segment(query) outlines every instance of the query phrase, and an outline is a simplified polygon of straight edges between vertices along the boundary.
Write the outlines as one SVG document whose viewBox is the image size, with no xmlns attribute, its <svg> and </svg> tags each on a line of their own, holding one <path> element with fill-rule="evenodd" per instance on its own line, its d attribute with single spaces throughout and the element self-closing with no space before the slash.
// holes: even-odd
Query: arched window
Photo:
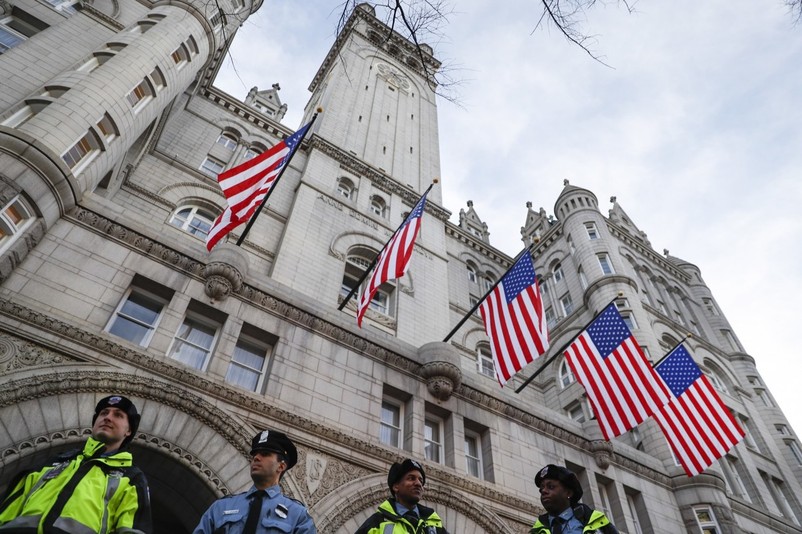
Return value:
<svg viewBox="0 0 802 534">
<path fill-rule="evenodd" d="M 483 276 L 482 281 L 484 291 L 488 291 L 492 288 L 496 281 L 493 274 L 488 272 Z"/>
<path fill-rule="evenodd" d="M 340 177 L 337 182 L 337 191 L 339 195 L 349 200 L 353 200 L 355 196 L 355 187 L 353 182 L 349 179 L 345 177 Z"/>
<path fill-rule="evenodd" d="M 371 263 L 377 253 L 366 247 L 354 247 L 347 255 L 341 287 L 341 294 L 344 299 L 355 286 Z M 380 286 L 374 295 L 369 306 L 369 309 L 388 316 L 394 316 L 394 306 L 395 286 L 393 282 L 388 281 Z M 357 299 L 356 295 L 353 299 Z"/>
<path fill-rule="evenodd" d="M 177 209 L 172 216 L 169 223 L 193 235 L 195 235 L 205 240 L 215 218 L 209 211 L 201 207 L 194 205 L 185 205 Z"/>
<path fill-rule="evenodd" d="M 467 262 L 466 265 L 467 270 L 468 274 L 468 278 L 470 282 L 477 283 L 478 281 L 477 269 L 476 268 L 471 262 Z"/>
<path fill-rule="evenodd" d="M 567 387 L 571 384 L 576 381 L 574 376 L 566 359 L 563 359 L 559 366 L 558 373 L 558 377 L 560 385 L 563 389 Z"/>
<path fill-rule="evenodd" d="M 552 268 L 552 273 L 554 277 L 555 282 L 559 282 L 563 280 L 564 276 L 561 265 L 558 261 L 558 263 L 554 264 Z"/>
<path fill-rule="evenodd" d="M 386 203 L 381 197 L 374 195 L 370 201 L 370 211 L 374 214 L 380 217 L 384 218 L 386 213 Z"/>
<path fill-rule="evenodd" d="M 22 233 L 33 220 L 32 212 L 23 201 L 21 197 L 17 196 L 4 206 L 0 207 L 0 252 L 6 250 Z"/>
<path fill-rule="evenodd" d="M 216 142 L 219 145 L 232 152 L 236 149 L 238 142 L 234 135 L 228 132 L 222 132 L 219 136 Z"/>
<path fill-rule="evenodd" d="M 493 359 L 490 347 L 485 345 L 479 345 L 477 348 L 477 368 L 479 373 L 494 378 L 496 377 Z"/>
</svg>

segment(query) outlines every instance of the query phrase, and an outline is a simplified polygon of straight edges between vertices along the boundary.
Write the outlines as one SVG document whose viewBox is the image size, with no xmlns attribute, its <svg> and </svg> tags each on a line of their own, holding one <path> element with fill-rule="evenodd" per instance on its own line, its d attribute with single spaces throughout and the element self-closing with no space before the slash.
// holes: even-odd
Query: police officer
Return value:
<svg viewBox="0 0 802 534">
<path fill-rule="evenodd" d="M 576 475 L 565 467 L 549 464 L 539 471 L 535 478 L 535 484 L 539 488 L 541 503 L 547 512 L 539 516 L 529 534 L 579 534 L 583 533 L 618 534 L 617 530 L 607 517 L 601 512 L 579 502 L 583 494 L 582 487 Z"/>
<path fill-rule="evenodd" d="M 23 472 L 16 476 L 0 506 L 0 533 L 103 532 L 150 533 L 152 529 L 148 486 L 144 474 L 133 465 L 132 454 L 123 450 L 133 438 L 141 419 L 134 404 L 128 399 L 118 394 L 102 398 L 97 404 L 92 421 L 92 434 L 83 447 L 58 456 L 45 467 L 35 472 Z"/>
<path fill-rule="evenodd" d="M 297 449 L 288 437 L 282 432 L 266 430 L 255 435 L 252 441 L 250 471 L 253 485 L 247 492 L 222 498 L 212 504 L 203 515 L 193 534 L 263 534 L 276 533 L 317 534 L 315 524 L 303 504 L 282 494 L 279 482 L 285 473 L 297 463 Z"/>
<path fill-rule="evenodd" d="M 442 524 L 442 520 L 434 510 L 419 503 L 424 491 L 425 481 L 425 473 L 422 466 L 417 461 L 410 459 L 406 459 L 400 463 L 394 463 L 389 470 L 387 481 L 392 497 L 380 504 L 378 510 L 361 525 L 355 534 L 448 534 Z"/>
</svg>

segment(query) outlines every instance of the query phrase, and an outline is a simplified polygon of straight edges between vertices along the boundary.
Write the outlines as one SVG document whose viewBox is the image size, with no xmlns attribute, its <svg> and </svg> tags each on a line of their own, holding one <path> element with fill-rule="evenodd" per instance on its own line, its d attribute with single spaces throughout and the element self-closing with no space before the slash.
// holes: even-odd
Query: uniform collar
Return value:
<svg viewBox="0 0 802 534">
<path fill-rule="evenodd" d="M 274 498 L 281 493 L 281 489 L 279 484 L 272 486 L 267 488 L 263 490 L 270 498 Z M 260 491 L 254 486 L 252 486 L 246 494 L 249 498 L 254 492 Z"/>
</svg>

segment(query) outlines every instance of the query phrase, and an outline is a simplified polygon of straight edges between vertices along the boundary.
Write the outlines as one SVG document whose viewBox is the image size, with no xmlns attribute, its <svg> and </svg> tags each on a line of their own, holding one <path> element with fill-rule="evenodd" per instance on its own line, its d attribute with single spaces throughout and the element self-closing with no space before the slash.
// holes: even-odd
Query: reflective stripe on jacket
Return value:
<svg viewBox="0 0 802 534">
<path fill-rule="evenodd" d="M 398 515 L 393 505 L 393 499 L 384 501 L 379 507 L 378 511 L 368 518 L 355 534 L 449 534 L 443 527 L 441 519 L 433 509 L 418 504 L 418 511 L 420 515 L 416 525 L 405 517 Z"/>
<path fill-rule="evenodd" d="M 148 490 L 144 474 L 134 466 L 130 452 L 118 451 L 108 456 L 95 456 L 102 452 L 104 444 L 90 437 L 82 451 L 73 457 L 63 459 L 26 476 L 8 493 L 6 498 L 0 505 L 0 534 L 7 532 L 38 534 L 63 532 L 72 534 L 141 533 L 148 534 L 152 531 Z"/>
<path fill-rule="evenodd" d="M 586 505 L 580 503 L 573 508 L 574 516 L 584 525 L 583 530 L 584 534 L 600 533 L 601 534 L 618 534 L 618 531 L 602 511 L 592 509 Z M 539 516 L 529 533 L 532 534 L 551 534 L 550 526 L 548 524 L 548 514 L 544 514 Z"/>
</svg>

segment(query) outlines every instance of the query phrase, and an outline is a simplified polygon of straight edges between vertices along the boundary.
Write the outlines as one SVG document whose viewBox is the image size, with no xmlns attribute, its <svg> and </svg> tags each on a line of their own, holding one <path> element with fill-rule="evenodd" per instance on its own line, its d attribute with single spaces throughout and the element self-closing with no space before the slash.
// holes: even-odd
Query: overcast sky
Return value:
<svg viewBox="0 0 802 534">
<path fill-rule="evenodd" d="M 802 433 L 802 366 L 795 333 L 799 326 L 802 278 L 802 26 L 795 24 L 781 0 L 639 1 L 633 15 L 614 3 L 591 10 L 585 28 L 597 37 L 593 48 L 612 69 L 597 63 L 554 31 L 533 30 L 539 14 L 536 0 L 458 0 L 458 13 L 450 15 L 443 42 L 432 43 L 440 59 L 460 67 L 462 109 L 441 99 L 439 105 L 443 198 L 454 222 L 468 199 L 489 226 L 492 244 L 512 256 L 521 249 L 520 228 L 525 222 L 527 200 L 551 214 L 564 179 L 595 192 L 606 215 L 612 194 L 660 254 L 664 250 L 697 265 L 748 354 L 756 359 L 759 371 L 796 431 Z M 339 0 L 265 0 L 264 7 L 241 28 L 228 59 L 216 85 L 242 100 L 252 85 L 264 90 L 279 81 L 281 99 L 290 106 L 284 124 L 296 129 L 309 95 L 307 88 L 334 39 Z"/>
</svg>

